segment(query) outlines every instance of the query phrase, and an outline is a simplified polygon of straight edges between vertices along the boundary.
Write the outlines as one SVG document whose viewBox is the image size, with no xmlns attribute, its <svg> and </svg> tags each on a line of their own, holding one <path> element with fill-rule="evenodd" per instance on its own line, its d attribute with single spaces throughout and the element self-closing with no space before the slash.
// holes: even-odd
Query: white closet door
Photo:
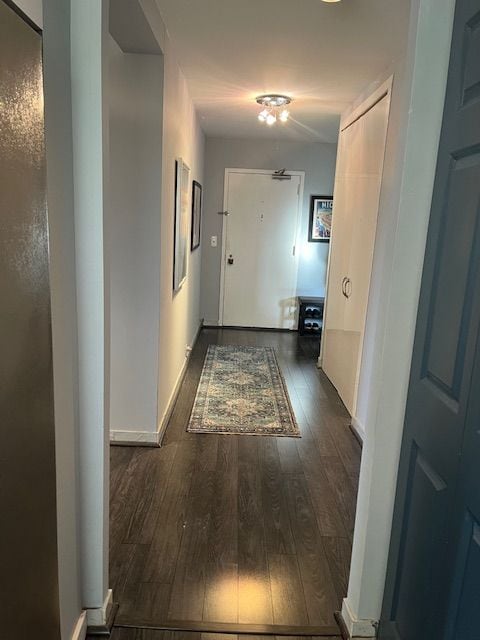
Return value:
<svg viewBox="0 0 480 640">
<path fill-rule="evenodd" d="M 338 391 L 349 412 L 354 415 L 356 400 L 375 238 L 388 118 L 389 98 L 385 96 L 360 118 L 341 133 L 336 177 L 326 316 L 324 326 L 322 367 Z"/>
</svg>

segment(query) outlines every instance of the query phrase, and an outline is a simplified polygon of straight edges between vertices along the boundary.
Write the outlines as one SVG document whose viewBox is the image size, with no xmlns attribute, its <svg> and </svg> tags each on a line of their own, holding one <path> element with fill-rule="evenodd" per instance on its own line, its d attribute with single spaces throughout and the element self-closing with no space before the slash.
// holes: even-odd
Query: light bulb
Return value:
<svg viewBox="0 0 480 640">
<path fill-rule="evenodd" d="M 289 111 L 286 109 L 284 109 L 281 113 L 279 119 L 280 117 L 281 122 L 287 122 L 287 121 L 289 117 Z"/>
<path fill-rule="evenodd" d="M 266 118 L 266 121 L 267 125 L 273 125 L 276 121 L 276 117 L 274 114 L 270 113 Z"/>
<path fill-rule="evenodd" d="M 258 116 L 258 118 L 261 122 L 265 122 L 269 114 L 269 112 L 266 108 L 262 110 Z"/>
</svg>

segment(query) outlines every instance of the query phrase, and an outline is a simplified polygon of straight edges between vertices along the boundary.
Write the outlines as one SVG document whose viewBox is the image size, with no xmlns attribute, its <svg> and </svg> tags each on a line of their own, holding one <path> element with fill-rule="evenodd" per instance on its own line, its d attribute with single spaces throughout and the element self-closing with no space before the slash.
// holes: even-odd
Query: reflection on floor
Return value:
<svg viewBox="0 0 480 640">
<path fill-rule="evenodd" d="M 110 640 L 312 640 L 320 637 L 316 636 L 265 636 L 245 634 L 239 636 L 230 634 L 187 632 L 175 632 L 146 629 L 115 628 Z M 321 640 L 339 640 L 340 636 L 322 636 Z"/>
<path fill-rule="evenodd" d="M 317 370 L 315 348 L 308 338 L 299 338 L 296 333 L 203 329 L 195 349 L 161 449 L 111 447 L 111 585 L 120 608 L 116 623 L 153 624 L 174 620 L 307 626 L 334 625 L 333 614 L 346 594 L 361 449 L 348 428 L 348 414 L 325 376 Z M 275 346 L 301 432 L 302 439 L 186 433 L 186 428 L 208 343 Z M 118 640 L 158 640 L 156 635 L 128 635 L 127 631 L 116 630 Z"/>
<path fill-rule="evenodd" d="M 180 632 L 162 631 L 147 629 L 119 628 L 115 628 L 110 640 L 312 640 L 320 637 L 316 636 L 265 636 L 245 634 L 239 636 L 230 634 L 187 632 Z M 322 636 L 320 640 L 339 640 L 340 636 Z M 90 640 L 94 640 L 93 636 Z"/>
</svg>

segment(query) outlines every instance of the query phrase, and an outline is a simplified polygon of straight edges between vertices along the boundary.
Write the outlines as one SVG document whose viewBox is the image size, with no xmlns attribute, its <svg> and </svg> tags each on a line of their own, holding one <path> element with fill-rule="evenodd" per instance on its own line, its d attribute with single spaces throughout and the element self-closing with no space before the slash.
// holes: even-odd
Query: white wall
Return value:
<svg viewBox="0 0 480 640">
<path fill-rule="evenodd" d="M 221 261 L 222 217 L 216 212 L 224 210 L 224 182 L 225 168 L 266 169 L 276 169 L 283 168 L 305 171 L 305 184 L 299 248 L 300 254 L 297 287 L 297 295 L 323 296 L 325 292 L 326 273 L 329 243 L 308 243 L 308 226 L 310 202 L 310 195 L 332 195 L 333 190 L 336 154 L 336 145 L 323 143 L 302 143 L 283 141 L 206 138 L 205 167 L 204 202 L 202 226 L 202 241 L 203 245 L 201 290 L 202 294 L 201 312 L 206 324 L 217 324 L 219 305 Z M 209 244 L 212 234 L 218 236 L 218 247 L 213 249 Z"/>
<path fill-rule="evenodd" d="M 162 427 L 180 376 L 186 363 L 186 347 L 192 345 L 200 324 L 200 287 L 201 247 L 195 251 L 188 254 L 188 266 L 187 279 L 179 292 L 174 295 L 172 290 L 173 272 L 174 196 L 175 158 L 180 156 L 191 169 L 190 178 L 204 183 L 203 170 L 204 138 L 191 100 L 189 96 L 185 79 L 177 63 L 171 42 L 166 36 L 164 43 L 164 95 L 162 197 L 161 228 L 160 299 L 160 309 L 158 399 L 158 425 Z"/>
<path fill-rule="evenodd" d="M 49 0 L 44 7 L 44 55 L 48 206 L 49 210 L 52 304 L 52 327 L 56 433 L 57 527 L 59 558 L 59 591 L 62 640 L 84 637 L 86 618 L 84 609 L 90 607 L 93 614 L 92 622 L 102 621 L 104 600 L 107 595 L 108 549 L 108 462 L 105 423 L 105 401 L 103 266 L 103 216 L 105 172 L 103 153 L 106 138 L 103 95 L 105 30 L 107 15 L 105 2 L 73 3 L 78 12 L 71 16 L 71 3 L 60 0 Z"/>
<path fill-rule="evenodd" d="M 119 95 L 112 101 L 124 109 L 121 113 L 112 111 L 111 174 L 112 197 L 109 207 L 108 243 L 113 259 L 110 264 L 111 300 L 111 369 L 112 397 L 110 417 L 113 439 L 130 442 L 157 442 L 158 431 L 162 429 L 179 381 L 187 361 L 186 348 L 192 345 L 200 324 L 200 282 L 201 248 L 189 254 L 187 279 L 179 292 L 173 296 L 173 244 L 175 159 L 181 156 L 191 169 L 190 178 L 203 183 L 204 138 L 182 73 L 154 0 L 140 0 L 140 5 L 163 54 L 163 87 L 155 73 L 155 56 L 122 53 L 113 45 L 112 90 Z M 162 119 L 162 155 L 158 157 L 156 117 Z M 147 119 L 153 138 L 147 141 L 148 129 L 140 130 L 138 122 L 139 110 Z M 155 92 L 146 94 L 151 82 L 155 85 Z M 147 68 L 146 59 L 151 57 L 153 66 Z M 163 118 L 160 96 L 163 89 Z M 138 90 L 131 93 L 132 82 Z M 143 70 L 136 69 L 137 64 L 143 64 Z M 137 105 L 137 93 L 143 96 Z"/>
<path fill-rule="evenodd" d="M 158 355 L 160 300 L 160 259 L 163 91 L 163 55 L 125 54 L 110 37 L 109 103 L 110 109 L 110 200 L 108 209 L 106 241 L 108 249 L 110 296 L 110 430 L 112 439 L 131 441 L 136 439 L 154 441 L 157 428 Z"/>
<path fill-rule="evenodd" d="M 102 624 L 105 617 L 104 604 L 108 595 L 108 521 L 109 501 L 108 406 L 109 383 L 108 332 L 108 289 L 105 285 L 104 235 L 104 212 L 108 203 L 108 103 L 105 95 L 107 90 L 108 0 L 84 0 L 71 3 L 71 41 L 72 119 L 74 199 L 76 288 L 77 302 L 78 392 L 79 426 L 80 539 L 82 582 L 82 605 L 86 609 L 89 625 Z"/>
<path fill-rule="evenodd" d="M 56 448 L 57 514 L 57 534 L 59 569 L 59 597 L 62 640 L 69 640 L 82 612 L 81 589 L 81 574 L 79 552 L 79 516 L 80 508 L 78 438 L 78 381 L 76 344 L 77 338 L 73 196 L 72 137 L 70 79 L 70 5 L 62 0 L 50 0 L 45 4 L 43 53 L 44 61 L 45 118 L 50 259 L 50 273 L 52 304 L 52 321 Z"/>
<path fill-rule="evenodd" d="M 358 410 L 366 431 L 362 459 L 356 521 L 348 595 L 344 602 L 342 613 L 352 636 L 374 637 L 374 623 L 380 616 L 385 578 L 409 376 L 419 292 L 445 92 L 454 4 L 454 0 L 413 0 L 412 5 L 411 26 L 405 48 L 407 57 L 394 65 L 395 77 L 375 250 L 359 394 L 362 398 Z"/>
<path fill-rule="evenodd" d="M 70 2 L 50 0 L 45 5 L 44 37 L 46 128 L 51 267 L 56 437 L 59 576 L 62 640 L 70 640 L 74 632 L 84 632 L 82 609 L 90 607 L 90 623 L 102 622 L 108 583 L 108 454 L 105 426 L 107 414 L 104 402 L 108 397 L 109 354 L 104 342 L 104 315 L 109 316 L 103 300 L 103 213 L 109 211 L 105 203 L 104 185 L 109 181 L 105 152 L 108 148 L 107 84 L 105 71 L 108 19 L 105 0 L 74 2 L 75 16 L 70 16 Z M 155 288 L 162 303 L 157 336 L 160 351 L 153 372 L 154 379 L 158 370 L 158 402 L 153 432 L 165 410 L 185 361 L 185 344 L 193 340 L 199 321 L 200 250 L 190 257 L 188 281 L 174 300 L 171 294 L 173 230 L 173 177 L 175 156 L 182 155 L 192 168 L 192 177 L 202 181 L 203 139 L 183 78 L 173 56 L 154 0 L 140 0 L 160 45 L 168 54 L 166 111 L 162 120 L 166 136 L 162 150 L 163 178 L 166 184 L 157 218 L 162 256 L 162 276 L 156 279 Z M 78 558 L 80 546 L 84 557 Z M 79 348 L 83 358 L 78 362 Z M 104 379 L 108 390 L 104 395 Z"/>
</svg>

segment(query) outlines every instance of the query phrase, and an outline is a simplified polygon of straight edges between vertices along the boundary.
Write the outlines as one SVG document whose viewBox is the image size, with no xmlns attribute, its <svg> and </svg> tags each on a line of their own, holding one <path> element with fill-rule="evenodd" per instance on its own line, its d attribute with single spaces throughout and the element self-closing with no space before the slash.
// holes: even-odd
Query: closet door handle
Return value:
<svg viewBox="0 0 480 640">
<path fill-rule="evenodd" d="M 345 276 L 342 281 L 342 286 L 341 284 L 342 290 L 342 294 L 346 297 L 348 297 L 346 291 L 346 284 L 348 280 L 347 276 L 346 278 Z"/>
<path fill-rule="evenodd" d="M 345 281 L 345 286 L 344 284 L 345 292 L 344 294 L 347 299 L 350 297 L 351 293 L 351 282 L 350 278 L 347 277 Z"/>
</svg>

